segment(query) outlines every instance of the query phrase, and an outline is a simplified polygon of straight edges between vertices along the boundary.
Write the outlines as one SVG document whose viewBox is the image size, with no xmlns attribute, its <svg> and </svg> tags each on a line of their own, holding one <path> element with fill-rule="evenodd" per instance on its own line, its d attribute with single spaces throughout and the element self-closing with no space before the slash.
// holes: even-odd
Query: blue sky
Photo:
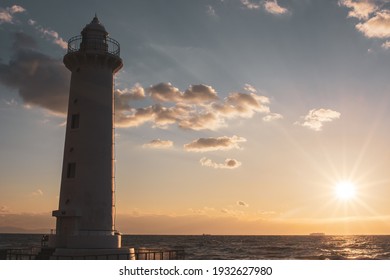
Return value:
<svg viewBox="0 0 390 280">
<path fill-rule="evenodd" d="M 16 227 L 30 230 L 52 228 L 55 219 L 50 216 L 50 211 L 57 209 L 65 129 L 64 125 L 70 74 L 62 63 L 68 39 L 77 35 L 96 13 L 112 37 L 120 42 L 124 68 L 116 75 L 116 168 L 118 227 L 128 233 L 170 233 L 187 234 L 208 232 L 218 234 L 300 234 L 312 231 L 325 231 L 333 233 L 387 233 L 390 228 L 390 209 L 386 200 L 390 191 L 388 169 L 390 162 L 389 135 L 390 8 L 387 0 L 340 1 L 302 0 L 203 0 L 197 1 L 181 0 L 135 1 L 4 1 L 0 4 L 0 126 L 0 227 Z M 356 197 L 342 202 L 333 192 L 339 181 L 352 181 L 356 188 Z"/>
</svg>

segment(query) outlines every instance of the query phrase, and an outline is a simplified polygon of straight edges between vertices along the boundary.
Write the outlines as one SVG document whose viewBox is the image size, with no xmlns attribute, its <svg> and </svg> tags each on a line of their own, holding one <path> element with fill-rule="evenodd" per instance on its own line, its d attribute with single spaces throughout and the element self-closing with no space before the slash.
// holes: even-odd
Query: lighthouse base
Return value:
<svg viewBox="0 0 390 280">
<path fill-rule="evenodd" d="M 119 235 L 107 235 L 103 236 L 95 235 L 97 236 L 91 235 L 78 235 L 74 236 L 68 236 L 67 239 L 67 248 L 93 249 L 114 249 L 121 248 L 121 236 Z"/>
<path fill-rule="evenodd" d="M 70 235 L 66 234 L 49 234 L 48 246 L 52 248 L 77 249 L 117 249 L 121 248 L 121 233 L 114 231 L 79 231 Z"/>
<path fill-rule="evenodd" d="M 53 254 L 52 253 L 51 259 L 58 260 L 135 260 L 135 252 L 134 248 L 129 248 L 107 249 L 82 249 L 56 248 Z"/>
</svg>

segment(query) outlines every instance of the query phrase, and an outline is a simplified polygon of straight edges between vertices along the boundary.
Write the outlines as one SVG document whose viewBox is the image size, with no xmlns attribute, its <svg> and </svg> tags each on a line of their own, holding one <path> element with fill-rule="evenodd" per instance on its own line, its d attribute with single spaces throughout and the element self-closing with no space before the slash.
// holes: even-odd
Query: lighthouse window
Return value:
<svg viewBox="0 0 390 280">
<path fill-rule="evenodd" d="M 79 128 L 79 121 L 80 117 L 79 114 L 73 114 L 71 118 L 71 129 L 74 129 Z"/>
<path fill-rule="evenodd" d="M 75 178 L 76 172 L 76 163 L 68 163 L 67 172 L 67 178 Z"/>
</svg>

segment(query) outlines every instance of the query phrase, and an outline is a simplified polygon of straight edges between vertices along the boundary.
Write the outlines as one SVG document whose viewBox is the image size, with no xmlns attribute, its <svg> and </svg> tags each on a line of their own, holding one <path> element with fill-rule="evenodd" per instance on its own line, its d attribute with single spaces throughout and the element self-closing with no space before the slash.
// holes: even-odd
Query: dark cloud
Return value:
<svg viewBox="0 0 390 280">
<path fill-rule="evenodd" d="M 128 111 L 124 110 L 119 110 L 115 112 L 115 122 L 117 127 L 135 127 L 143 124 L 150 121 L 153 121 L 155 116 L 155 112 L 156 106 L 151 106 L 144 108 L 132 109 Z"/>
<path fill-rule="evenodd" d="M 264 113 L 270 113 L 269 102 L 270 104 L 269 98 L 264 96 L 260 96 L 254 93 L 249 94 L 236 92 L 237 93 L 232 93 L 225 99 L 224 103 L 217 103 L 213 104 L 213 109 L 217 111 L 220 114 L 228 118 L 233 118 L 237 117 L 250 118 L 257 112 Z"/>
<path fill-rule="evenodd" d="M 230 168 L 234 168 L 238 166 L 239 164 L 239 162 L 237 160 L 233 159 L 228 159 L 225 161 L 225 165 Z"/>
<path fill-rule="evenodd" d="M 184 129 L 199 130 L 216 130 L 226 125 L 226 119 L 239 118 L 250 118 L 256 113 L 270 114 L 268 97 L 258 95 L 254 93 L 232 93 L 224 100 L 220 100 L 216 91 L 212 86 L 201 84 L 191 85 L 183 92 L 169 83 L 160 83 L 146 88 L 138 84 L 129 89 L 118 89 L 114 92 L 116 113 L 115 118 L 117 127 L 129 127 L 138 126 L 148 122 L 152 123 L 154 127 L 166 128 L 170 125 L 175 124 Z M 14 54 L 9 62 L 0 62 L 0 84 L 16 89 L 26 105 L 42 107 L 53 113 L 62 115 L 66 114 L 69 88 L 70 73 L 65 67 L 60 59 L 52 58 L 36 50 L 37 45 L 34 39 L 27 35 L 19 32 L 14 34 L 14 41 L 13 46 Z M 144 103 L 153 101 L 157 103 L 141 108 L 134 108 L 133 101 L 144 100 Z M 170 106 L 163 106 L 162 103 L 171 103 Z"/>
<path fill-rule="evenodd" d="M 184 145 L 184 149 L 188 151 L 197 152 L 203 152 L 221 150 L 228 150 L 236 148 L 237 149 L 241 149 L 241 147 L 237 144 L 241 142 L 246 142 L 246 139 L 242 137 L 234 136 L 230 137 L 224 136 L 223 137 L 211 138 L 213 137 L 207 138 L 200 138 L 189 143 Z"/>
<path fill-rule="evenodd" d="M 52 43 L 60 47 L 65 50 L 69 47 L 68 46 L 67 42 L 63 40 L 64 39 L 59 36 L 58 32 L 55 31 L 49 28 L 46 28 L 40 25 L 38 25 L 36 21 L 30 19 L 28 22 L 31 26 L 32 26 L 44 37 L 52 41 Z"/>
<path fill-rule="evenodd" d="M 161 83 L 148 87 L 146 90 L 150 95 L 153 100 L 157 102 L 182 102 L 196 104 L 200 104 L 209 102 L 214 101 L 218 99 L 217 92 L 210 86 L 201 84 L 197 85 L 191 85 L 184 93 L 170 83 Z"/>
<path fill-rule="evenodd" d="M 217 163 L 211 160 L 204 157 L 200 161 L 201 165 L 204 166 L 213 168 L 218 169 L 234 169 L 240 167 L 242 163 L 238 161 L 235 159 L 227 159 L 223 162 L 225 163 Z"/>
<path fill-rule="evenodd" d="M 184 93 L 182 97 L 183 101 L 190 103 L 196 103 L 198 104 L 211 101 L 214 101 L 218 99 L 217 92 L 210 86 L 201 84 L 199 85 L 191 85 Z"/>
<path fill-rule="evenodd" d="M 237 204 L 238 206 L 249 207 L 249 206 L 246 202 L 242 201 L 237 201 Z"/>
<path fill-rule="evenodd" d="M 181 118 L 185 117 L 189 111 L 186 106 L 182 104 L 178 104 L 172 107 L 165 107 L 160 104 L 156 104 L 145 108 L 141 108 L 126 110 L 116 110 L 115 118 L 116 126 L 119 127 L 130 127 L 139 126 L 147 122 L 151 122 L 155 124 L 153 125 L 160 128 L 167 128 L 167 126 L 176 123 Z"/>
<path fill-rule="evenodd" d="M 160 149 L 165 149 L 172 148 L 173 146 L 173 141 L 168 140 L 164 140 L 156 139 L 154 140 L 153 140 L 148 143 L 143 145 L 143 147 L 147 148 Z"/>
<path fill-rule="evenodd" d="M 180 120 L 179 125 L 180 128 L 194 130 L 196 131 L 209 129 L 212 130 L 216 130 L 221 127 L 224 126 L 224 120 L 221 118 L 216 114 L 212 112 L 208 112 L 198 113 L 194 112 L 189 118 L 185 118 Z"/>
<path fill-rule="evenodd" d="M 173 102 L 180 101 L 181 97 L 181 93 L 178 88 L 174 87 L 171 83 L 161 83 L 148 87 L 146 90 L 150 95 L 152 99 L 158 102 Z"/>
<path fill-rule="evenodd" d="M 115 108 L 117 111 L 126 110 L 130 110 L 131 106 L 130 102 L 145 99 L 145 94 L 144 89 L 141 85 L 137 83 L 130 89 L 126 88 L 122 90 L 120 89 L 116 89 L 114 93 L 115 99 Z"/>
<path fill-rule="evenodd" d="M 182 92 L 170 83 L 160 83 L 149 87 L 143 90 L 154 101 L 158 103 L 156 105 L 137 109 L 131 108 L 130 99 L 126 94 L 116 94 L 117 101 L 116 122 L 118 126 L 125 127 L 138 126 L 150 121 L 157 127 L 167 128 L 167 126 L 176 123 L 180 128 L 198 131 L 201 130 L 216 130 L 227 125 L 225 120 L 237 118 L 251 118 L 257 113 L 265 114 L 268 116 L 263 121 L 270 121 L 282 118 L 280 114 L 271 113 L 269 106 L 270 101 L 268 97 L 256 94 L 256 89 L 249 85 L 245 85 L 250 93 L 241 93 L 237 92 L 229 94 L 224 100 L 220 100 L 216 91 L 213 87 L 204 84 L 190 85 L 186 91 Z M 164 107 L 160 103 L 173 103 L 172 107 Z M 148 118 L 145 117 L 145 112 L 148 112 Z M 142 91 L 139 85 L 137 91 Z"/>
<path fill-rule="evenodd" d="M 22 32 L 17 32 L 13 34 L 13 36 L 14 42 L 12 47 L 13 47 L 14 50 L 23 49 L 37 49 L 37 44 L 35 40 L 31 37 Z"/>
<path fill-rule="evenodd" d="M 16 89 L 26 105 L 37 106 L 44 108 L 56 114 L 65 114 L 67 109 L 67 101 L 69 89 L 70 72 L 64 66 L 61 60 L 52 58 L 31 48 L 36 46 L 34 39 L 25 34 L 17 33 L 15 36 L 14 46 L 18 46 L 14 50 L 14 55 L 8 63 L 0 63 L 0 83 L 11 88 Z"/>
</svg>

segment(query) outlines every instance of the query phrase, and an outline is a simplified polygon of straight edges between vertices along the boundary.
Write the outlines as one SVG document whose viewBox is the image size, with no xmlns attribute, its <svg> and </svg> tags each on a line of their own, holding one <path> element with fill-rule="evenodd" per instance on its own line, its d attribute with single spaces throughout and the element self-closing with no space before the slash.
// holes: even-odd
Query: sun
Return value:
<svg viewBox="0 0 390 280">
<path fill-rule="evenodd" d="M 348 181 L 342 181 L 338 183 L 337 183 L 335 187 L 336 197 L 342 200 L 350 200 L 354 198 L 356 194 L 356 188 L 354 184 L 352 182 Z"/>
</svg>

